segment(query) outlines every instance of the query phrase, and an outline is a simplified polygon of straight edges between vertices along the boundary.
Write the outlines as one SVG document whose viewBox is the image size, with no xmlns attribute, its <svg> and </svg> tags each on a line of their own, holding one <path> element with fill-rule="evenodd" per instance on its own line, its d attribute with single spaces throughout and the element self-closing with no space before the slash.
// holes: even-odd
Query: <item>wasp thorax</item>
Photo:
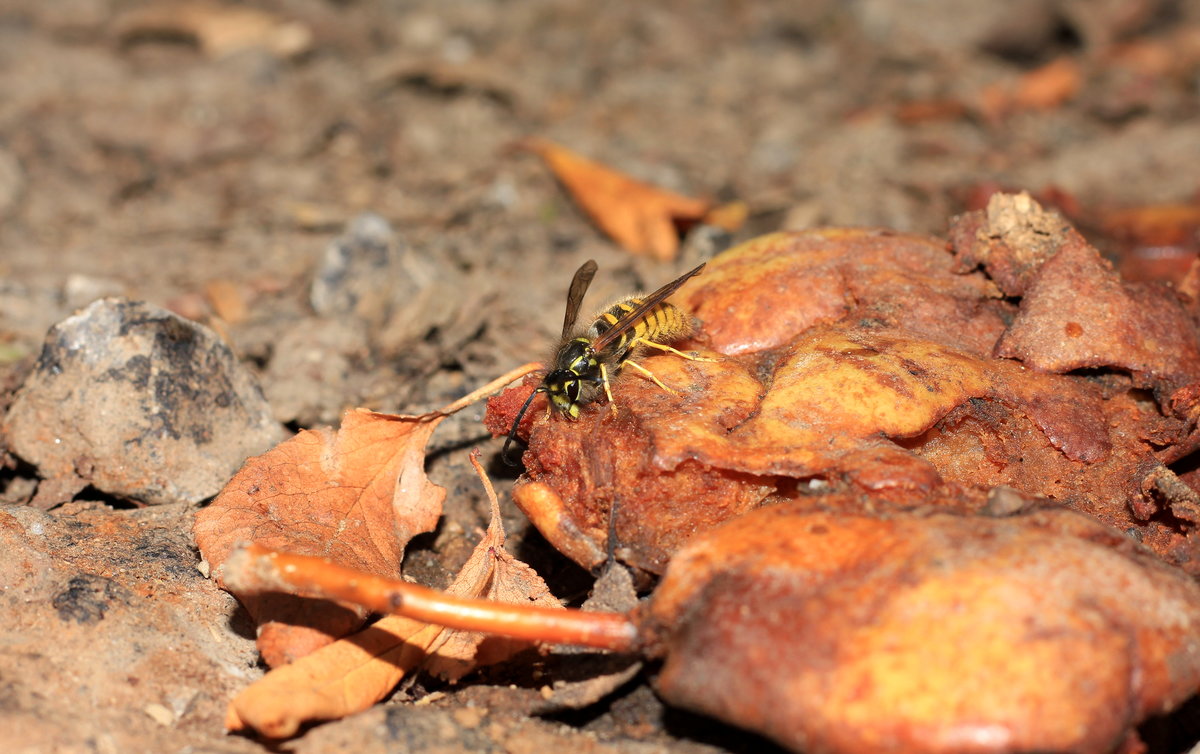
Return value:
<svg viewBox="0 0 1200 754">
<path fill-rule="evenodd" d="M 570 340 L 561 347 L 555 358 L 555 362 L 558 367 L 547 376 L 547 381 L 551 375 L 562 372 L 572 372 L 577 376 L 593 366 L 596 360 L 591 347 L 591 342 L 586 338 L 581 337 Z"/>
</svg>

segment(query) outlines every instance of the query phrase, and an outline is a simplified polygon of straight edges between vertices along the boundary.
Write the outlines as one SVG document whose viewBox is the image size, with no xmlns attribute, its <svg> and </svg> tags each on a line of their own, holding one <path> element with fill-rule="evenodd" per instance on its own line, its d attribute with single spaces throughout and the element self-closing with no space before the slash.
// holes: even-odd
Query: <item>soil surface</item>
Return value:
<svg viewBox="0 0 1200 754">
<path fill-rule="evenodd" d="M 6 410 L 37 364 L 48 330 L 98 298 L 122 295 L 211 327 L 261 387 L 269 407 L 265 435 L 335 422 L 346 407 L 417 413 L 442 406 L 520 363 L 544 357 L 557 339 L 567 283 L 579 264 L 594 257 L 601 266 L 586 306 L 660 284 L 693 265 L 705 242 L 695 235 L 675 265 L 629 256 L 595 230 L 536 158 L 511 148 L 521 137 L 542 136 L 673 192 L 747 202 L 751 216 L 735 241 L 773 230 L 841 224 L 943 234 L 949 219 L 995 185 L 1054 195 L 1099 226 L 1106 209 L 1195 199 L 1200 148 L 1200 3 L 1151 0 L 972 2 L 693 2 L 264 0 L 242 4 L 146 3 L 133 0 L 0 0 L 0 410 Z M 246 614 L 201 574 L 191 532 L 194 498 L 146 500 L 100 482 L 99 465 L 136 461 L 111 452 L 48 481 L 38 454 L 0 436 L 9 453 L 0 482 L 0 742 L 9 751 L 267 751 L 255 738 L 225 735 L 222 724 L 227 699 L 262 673 Z M 419 677 L 368 713 L 311 728 L 284 748 L 291 751 L 761 751 L 770 745 L 733 728 L 662 706 L 652 692 L 650 667 L 599 703 L 570 713 L 528 714 L 556 659 L 530 669 L 493 669 L 452 686 Z M 443 524 L 409 548 L 406 575 L 441 587 L 462 563 L 488 520 L 488 506 L 466 456 L 482 446 L 502 495 L 516 474 L 497 461 L 500 445 L 482 429 L 480 407 L 449 418 L 433 436 L 428 473 L 449 490 Z M 580 603 L 592 579 L 546 545 L 506 500 L 509 543 L 563 598 Z M 1182 751 L 1199 740 L 1150 726 L 1145 733 L 1154 751 Z M 112 403 L 64 400 L 65 420 Z M 59 443 L 50 430 L 24 443 Z"/>
</svg>

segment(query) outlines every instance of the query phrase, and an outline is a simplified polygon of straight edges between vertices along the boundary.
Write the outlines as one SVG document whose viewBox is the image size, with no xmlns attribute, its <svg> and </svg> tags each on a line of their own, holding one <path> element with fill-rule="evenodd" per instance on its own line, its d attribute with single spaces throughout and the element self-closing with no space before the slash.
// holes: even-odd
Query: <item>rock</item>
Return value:
<svg viewBox="0 0 1200 754">
<path fill-rule="evenodd" d="M 462 310 L 470 289 L 452 265 L 444 261 L 440 264 L 417 253 L 399 238 L 385 219 L 372 213 L 364 213 L 349 222 L 344 233 L 327 247 L 314 276 L 310 297 L 312 308 L 320 317 L 360 322 L 365 326 L 374 348 L 384 353 L 392 353 L 436 327 L 445 326 Z"/>
<path fill-rule="evenodd" d="M 89 483 L 104 492 L 154 505 L 174 501 L 198 502 L 216 494 L 247 457 L 264 451 L 285 437 L 253 377 L 238 362 L 228 347 L 209 329 L 148 304 L 117 298 L 101 299 L 50 329 L 36 368 L 18 392 L 3 427 L 13 452 L 37 466 L 45 479 L 58 482 L 57 500 L 39 500 L 53 505 Z"/>
<path fill-rule="evenodd" d="M 313 281 L 310 301 L 315 312 L 324 317 L 355 317 L 377 327 L 383 325 L 389 318 L 398 293 L 404 297 L 415 294 L 426 280 L 412 280 L 412 274 L 404 274 L 405 258 L 409 256 L 407 246 L 399 240 L 386 220 L 378 215 L 367 213 L 357 217 L 348 224 L 344 234 L 330 243 L 323 255 Z"/>
</svg>

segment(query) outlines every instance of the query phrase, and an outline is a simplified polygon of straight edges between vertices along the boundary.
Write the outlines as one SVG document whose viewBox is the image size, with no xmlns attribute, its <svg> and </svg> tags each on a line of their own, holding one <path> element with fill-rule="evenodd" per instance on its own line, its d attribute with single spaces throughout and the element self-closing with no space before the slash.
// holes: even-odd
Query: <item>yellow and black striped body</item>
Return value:
<svg viewBox="0 0 1200 754">
<path fill-rule="evenodd" d="M 665 302 L 654 305 L 632 323 L 624 321 L 646 300 L 639 296 L 632 296 L 617 301 L 596 317 L 586 333 L 566 340 L 555 355 L 554 368 L 544 379 L 544 388 L 554 409 L 571 419 L 578 418 L 582 406 L 594 401 L 602 390 L 612 399 L 607 382 L 634 356 L 650 347 L 673 351 L 665 344 L 685 338 L 693 332 L 690 318 L 675 306 Z M 614 339 L 604 339 L 605 333 L 617 327 L 620 331 Z M 603 341 L 602 347 L 596 349 L 595 344 Z"/>
<path fill-rule="evenodd" d="M 683 339 L 692 333 L 691 319 L 675 306 L 662 302 L 650 309 L 628 329 L 624 331 L 610 347 L 620 355 L 618 361 L 622 362 L 630 357 L 638 349 L 639 341 L 664 344 Z M 644 299 L 638 296 L 630 296 L 616 302 L 596 318 L 589 332 L 593 340 L 617 325 L 643 303 Z"/>
</svg>

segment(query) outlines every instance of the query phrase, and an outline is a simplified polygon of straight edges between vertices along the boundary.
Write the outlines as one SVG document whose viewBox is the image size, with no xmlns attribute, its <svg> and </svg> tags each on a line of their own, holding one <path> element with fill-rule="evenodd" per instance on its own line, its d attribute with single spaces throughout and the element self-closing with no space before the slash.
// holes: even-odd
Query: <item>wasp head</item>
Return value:
<svg viewBox="0 0 1200 754">
<path fill-rule="evenodd" d="M 518 413 L 506 440 L 502 454 L 506 462 L 512 463 L 508 457 L 508 450 L 515 437 L 522 419 L 537 393 L 542 392 L 547 394 L 550 406 L 555 411 L 572 420 L 578 419 L 582 406 L 596 399 L 603 382 L 599 361 L 590 350 L 588 340 L 580 338 L 570 342 L 562 349 L 556 362 L 567 366 L 550 371 L 539 386 L 532 392 Z"/>
<path fill-rule="evenodd" d="M 551 372 L 544 378 L 543 387 L 548 396 L 550 404 L 555 410 L 571 419 L 577 419 L 580 412 L 580 400 L 583 390 L 583 380 L 579 374 L 569 369 L 560 369 Z"/>
</svg>

